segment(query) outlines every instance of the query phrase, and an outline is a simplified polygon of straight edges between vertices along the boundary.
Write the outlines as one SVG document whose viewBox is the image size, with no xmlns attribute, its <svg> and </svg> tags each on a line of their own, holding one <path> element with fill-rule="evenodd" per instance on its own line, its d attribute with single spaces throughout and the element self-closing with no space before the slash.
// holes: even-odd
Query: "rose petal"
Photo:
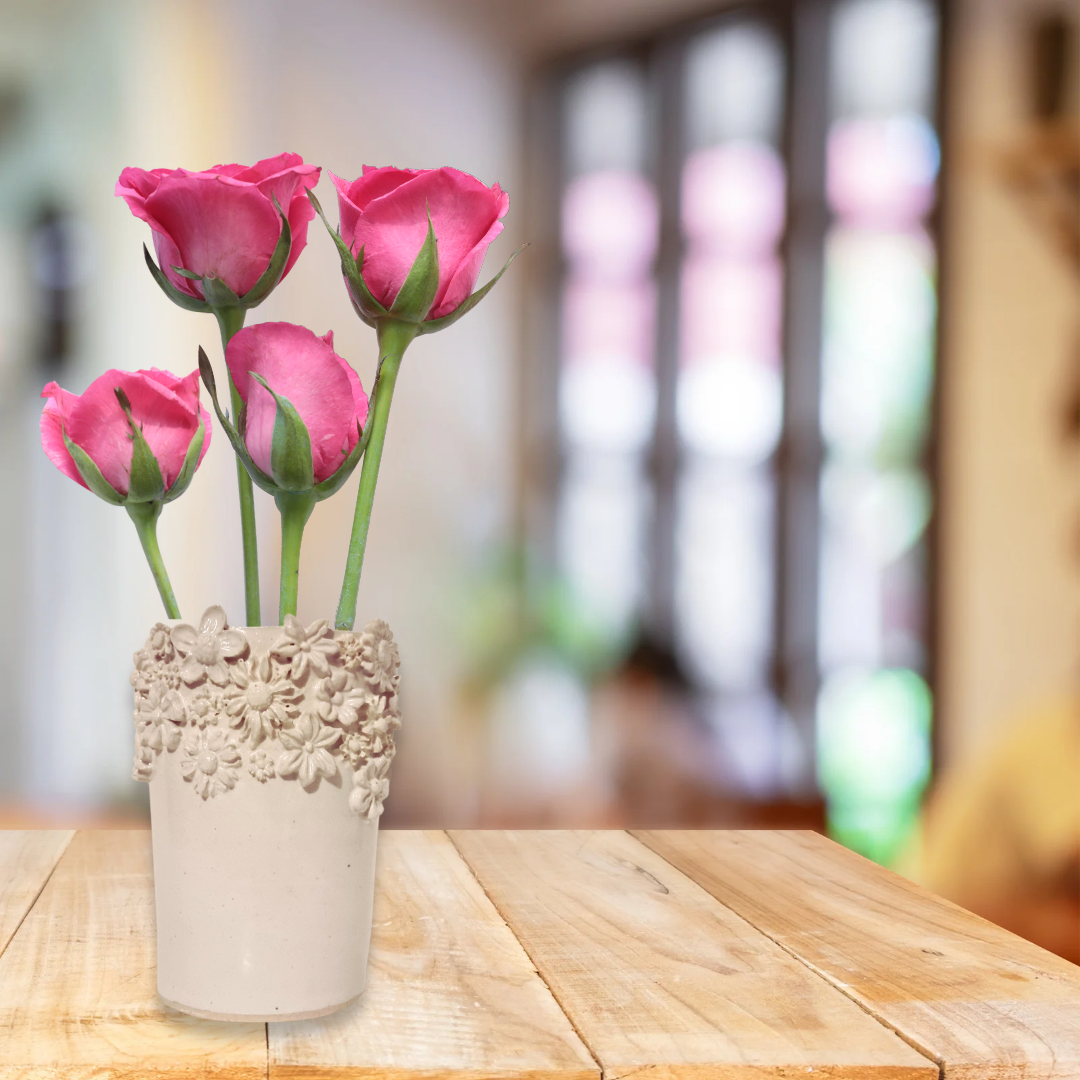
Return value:
<svg viewBox="0 0 1080 1080">
<path fill-rule="evenodd" d="M 64 442 L 63 433 L 71 405 L 78 400 L 76 396 L 62 389 L 53 381 L 45 386 L 41 396 L 47 399 L 40 420 L 40 434 L 42 446 L 47 456 L 60 471 L 84 487 L 89 487 L 81 476 Z"/>
<path fill-rule="evenodd" d="M 230 341 L 226 353 L 227 365 L 242 400 L 246 403 L 245 442 L 255 464 L 267 475 L 271 474 L 271 457 L 277 410 L 272 394 L 253 380 L 251 372 L 262 376 L 276 393 L 288 399 L 296 409 L 309 432 L 315 483 L 320 483 L 335 473 L 359 440 L 358 422 L 361 426 L 367 414 L 367 403 L 361 388 L 362 414 L 357 414 L 356 395 L 348 365 L 325 342 L 306 327 L 280 322 L 255 324 L 238 332 Z M 286 627 L 287 635 L 303 642 L 303 627 Z"/>
<path fill-rule="evenodd" d="M 175 243 L 180 256 L 180 266 L 201 276 L 214 274 L 240 297 L 249 292 L 269 264 L 280 234 L 280 221 L 272 204 L 256 186 L 224 175 L 190 174 L 162 178 L 157 188 L 145 201 L 145 208 L 161 225 L 163 233 Z"/>
</svg>

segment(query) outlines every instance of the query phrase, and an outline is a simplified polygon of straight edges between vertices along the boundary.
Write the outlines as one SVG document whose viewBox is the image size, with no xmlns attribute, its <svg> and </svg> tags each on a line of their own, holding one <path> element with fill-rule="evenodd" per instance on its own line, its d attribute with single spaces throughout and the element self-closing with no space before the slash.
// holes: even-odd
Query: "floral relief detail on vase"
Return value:
<svg viewBox="0 0 1080 1080">
<path fill-rule="evenodd" d="M 157 682 L 151 685 L 147 693 L 139 698 L 135 715 L 137 728 L 143 733 L 142 742 L 156 751 L 164 749 L 175 751 L 181 739 L 180 727 L 185 721 L 184 704 L 177 690 L 171 689 L 165 683 Z"/>
<path fill-rule="evenodd" d="M 358 815 L 373 820 L 378 818 L 383 813 L 383 804 L 389 792 L 389 770 L 391 762 L 390 756 L 370 760 L 354 773 L 352 790 L 349 796 L 349 808 Z"/>
<path fill-rule="evenodd" d="M 225 699 L 222 691 L 211 683 L 204 682 L 192 692 L 187 702 L 187 713 L 190 724 L 194 727 L 204 728 L 208 726 L 217 726 L 219 717 L 225 710 Z"/>
<path fill-rule="evenodd" d="M 232 685 L 224 691 L 224 711 L 231 727 L 243 729 L 242 738 L 248 739 L 253 747 L 293 721 L 299 712 L 298 690 L 287 675 L 276 670 L 271 663 L 269 654 L 265 654 L 257 661 L 252 659 L 251 663 L 241 660 L 236 663 L 231 672 Z"/>
<path fill-rule="evenodd" d="M 332 631 L 324 619 L 305 626 L 290 615 L 282 628 L 230 628 L 222 608 L 209 608 L 197 626 L 156 624 L 133 660 L 136 742 L 132 777 L 145 782 L 155 775 L 159 755 L 183 748 L 175 766 L 204 801 L 233 788 L 244 770 L 260 786 L 276 778 L 297 779 L 300 790 L 315 791 L 321 778 L 336 782 L 344 765 L 355 783 L 349 806 L 364 818 L 378 818 L 388 787 L 389 768 L 395 754 L 394 735 L 400 725 L 398 651 L 387 623 L 373 619 L 358 633 Z"/>
<path fill-rule="evenodd" d="M 290 663 L 289 676 L 297 683 L 302 681 L 310 668 L 323 678 L 331 675 L 330 658 L 338 654 L 338 644 L 329 628 L 328 620 L 318 620 L 305 628 L 295 616 L 286 614 L 284 622 L 284 634 L 271 649 L 272 655 Z"/>
<path fill-rule="evenodd" d="M 384 620 L 378 619 L 367 623 L 361 637 L 360 668 L 370 687 L 376 693 L 395 694 L 399 683 L 399 650 L 388 625 Z"/>
<path fill-rule="evenodd" d="M 143 650 L 158 664 L 169 664 L 174 658 L 175 652 L 171 637 L 171 628 L 159 622 L 152 629 Z"/>
<path fill-rule="evenodd" d="M 316 691 L 318 716 L 325 722 L 336 723 L 346 728 L 355 726 L 359 721 L 368 701 L 368 695 L 365 690 L 350 686 L 350 677 L 347 671 L 337 668 L 331 672 L 330 676 L 320 681 Z"/>
<path fill-rule="evenodd" d="M 183 746 L 186 757 L 181 763 L 181 772 L 185 780 L 192 783 L 197 794 L 205 800 L 232 789 L 236 783 L 241 760 L 238 748 L 231 740 L 228 732 L 221 728 L 214 727 L 199 731 L 192 731 L 185 737 Z"/>
<path fill-rule="evenodd" d="M 265 750 L 259 749 L 252 752 L 249 759 L 248 771 L 259 783 L 265 783 L 276 776 L 274 762 Z"/>
<path fill-rule="evenodd" d="M 137 739 L 132 776 L 133 780 L 146 782 L 150 780 L 153 771 L 155 756 L 153 749 Z"/>
<path fill-rule="evenodd" d="M 220 606 L 212 606 L 204 612 L 198 630 L 186 623 L 172 627 L 171 636 L 173 645 L 183 658 L 180 664 L 180 675 L 187 685 L 194 686 L 206 679 L 220 687 L 225 687 L 231 681 L 227 661 L 241 657 L 247 649 L 247 640 L 242 631 L 227 626 L 226 614 Z"/>
<path fill-rule="evenodd" d="M 301 717 L 295 727 L 280 730 L 279 738 L 285 749 L 277 763 L 277 773 L 283 777 L 297 775 L 303 787 L 311 787 L 320 775 L 331 779 L 338 774 L 338 764 L 329 749 L 340 739 L 340 731 L 322 725 L 315 713 L 309 713 Z"/>
</svg>

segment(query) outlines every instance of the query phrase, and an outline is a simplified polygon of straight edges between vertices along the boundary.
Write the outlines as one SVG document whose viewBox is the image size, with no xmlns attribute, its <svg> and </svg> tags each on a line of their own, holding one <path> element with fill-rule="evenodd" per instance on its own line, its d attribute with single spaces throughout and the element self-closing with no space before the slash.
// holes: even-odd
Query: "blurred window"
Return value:
<svg viewBox="0 0 1080 1080">
<path fill-rule="evenodd" d="M 750 4 L 598 59 L 578 59 L 555 68 L 559 145 L 560 326 L 557 386 L 556 560 L 577 598 L 616 643 L 643 629 L 671 643 L 688 666 L 744 794 L 761 798 L 825 794 L 836 835 L 886 861 L 909 829 L 929 770 L 932 699 L 929 688 L 927 531 L 935 501 L 927 462 L 936 366 L 935 210 L 939 149 L 935 126 L 940 13 L 934 0 L 807 0 Z"/>
</svg>

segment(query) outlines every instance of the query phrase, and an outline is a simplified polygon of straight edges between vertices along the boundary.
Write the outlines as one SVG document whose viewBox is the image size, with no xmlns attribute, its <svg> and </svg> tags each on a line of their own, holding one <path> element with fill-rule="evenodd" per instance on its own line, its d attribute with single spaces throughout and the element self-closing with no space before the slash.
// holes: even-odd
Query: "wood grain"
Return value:
<svg viewBox="0 0 1080 1080">
<path fill-rule="evenodd" d="M 203 1077 L 224 1080 L 253 1080 L 267 1076 L 267 1061 L 264 1025 L 207 1022 L 168 1010 L 156 998 L 155 939 L 150 838 L 149 831 L 76 833 L 45 887 L 0 960 L 0 1078 L 8 1080 L 134 1080 Z"/>
<path fill-rule="evenodd" d="M 634 835 L 717 897 L 941 1064 L 944 1080 L 1045 1080 L 1080 1077 L 1080 969 L 879 867 L 814 833 L 644 832 Z"/>
<path fill-rule="evenodd" d="M 618 832 L 452 832 L 450 836 L 528 953 L 610 1080 L 648 1070 L 649 1080 L 818 1076 L 873 1078 L 936 1078 L 939 1070 L 932 1063 L 631 836 Z"/>
<path fill-rule="evenodd" d="M 380 832 L 368 988 L 357 1004 L 320 1020 L 269 1024 L 270 1077 L 275 1078 L 375 1078 L 450 1077 L 460 1080 L 505 1078 L 579 1080 L 599 1080 L 599 1070 L 522 950 L 444 833 Z"/>
<path fill-rule="evenodd" d="M 74 835 L 72 831 L 27 830 L 23 831 L 0 831 L 0 951 L 1 955 L 34 903 Z"/>
</svg>

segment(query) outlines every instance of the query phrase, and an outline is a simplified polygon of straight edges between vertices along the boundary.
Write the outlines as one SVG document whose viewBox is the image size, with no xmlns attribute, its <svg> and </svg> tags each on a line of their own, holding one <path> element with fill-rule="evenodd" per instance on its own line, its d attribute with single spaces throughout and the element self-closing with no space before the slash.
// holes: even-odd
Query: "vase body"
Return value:
<svg viewBox="0 0 1080 1080">
<path fill-rule="evenodd" d="M 378 820 L 386 793 L 397 718 L 397 651 L 384 623 L 370 623 L 363 634 L 332 633 L 323 621 L 306 628 L 293 620 L 284 627 L 229 628 L 221 609 L 209 609 L 198 628 L 178 622 L 157 625 L 135 659 L 136 778 L 149 782 L 157 923 L 159 996 L 170 1006 L 200 1017 L 244 1021 L 298 1019 L 325 1015 L 353 1001 L 365 988 L 374 883 Z"/>
</svg>

